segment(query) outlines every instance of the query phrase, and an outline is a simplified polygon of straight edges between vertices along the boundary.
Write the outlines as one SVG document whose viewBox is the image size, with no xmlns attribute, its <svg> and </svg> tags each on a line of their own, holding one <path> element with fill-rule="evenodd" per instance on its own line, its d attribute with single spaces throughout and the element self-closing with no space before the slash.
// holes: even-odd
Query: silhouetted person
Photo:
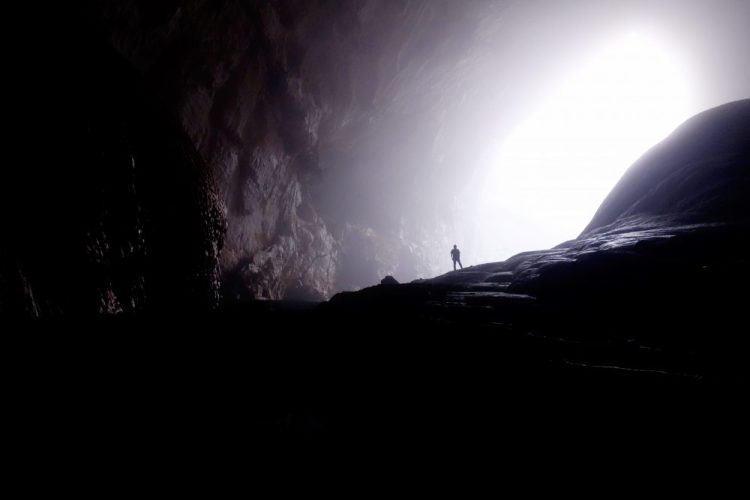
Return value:
<svg viewBox="0 0 750 500">
<path fill-rule="evenodd" d="M 453 261 L 454 272 L 456 269 L 456 265 L 458 262 L 458 264 L 462 270 L 462 265 L 460 259 L 460 251 L 455 244 L 454 246 L 450 253 Z"/>
</svg>

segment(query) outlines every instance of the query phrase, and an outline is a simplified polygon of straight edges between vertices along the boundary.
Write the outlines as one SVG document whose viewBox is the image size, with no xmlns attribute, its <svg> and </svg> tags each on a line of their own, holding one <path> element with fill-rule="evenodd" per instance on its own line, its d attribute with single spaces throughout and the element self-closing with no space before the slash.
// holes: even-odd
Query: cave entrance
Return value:
<svg viewBox="0 0 750 500">
<path fill-rule="evenodd" d="M 550 247 L 576 237 L 588 223 L 603 200 L 628 167 L 650 147 L 665 137 L 694 112 L 686 70 L 679 57 L 657 38 L 637 33 L 630 33 L 607 43 L 590 55 L 574 70 L 560 78 L 559 83 L 486 157 L 475 206 L 475 230 L 472 243 L 478 261 L 498 261 L 521 251 Z"/>
</svg>

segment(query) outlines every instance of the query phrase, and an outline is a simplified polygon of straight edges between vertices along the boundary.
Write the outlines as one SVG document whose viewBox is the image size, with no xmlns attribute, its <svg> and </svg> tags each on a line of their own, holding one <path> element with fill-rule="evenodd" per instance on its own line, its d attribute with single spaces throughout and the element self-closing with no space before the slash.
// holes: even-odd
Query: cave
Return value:
<svg viewBox="0 0 750 500">
<path fill-rule="evenodd" d="M 429 0 L 275 1 L 257 0 L 117 0 L 57 8 L 23 49 L 21 141 L 10 147 L 23 154 L 7 165 L 0 277 L 0 317 L 15 345 L 19 394 L 35 393 L 32 426 L 43 427 L 39 414 L 52 413 L 84 434 L 102 434 L 117 448 L 134 439 L 145 449 L 162 433 L 174 452 L 188 428 L 201 449 L 239 449 L 251 442 L 344 442 L 352 436 L 370 445 L 417 436 L 423 444 L 468 435 L 474 440 L 522 441 L 506 430 L 523 428 L 534 442 L 556 442 L 573 432 L 592 437 L 616 428 L 620 438 L 647 430 L 676 435 L 675 421 L 697 430 L 698 406 L 729 425 L 742 423 L 741 400 L 749 379 L 746 308 L 750 275 L 750 68 L 744 56 L 750 7 L 742 2 L 633 2 L 629 4 Z M 686 77 L 656 58 L 640 75 L 622 65 L 602 69 L 611 80 L 582 89 L 584 73 L 565 91 L 555 87 L 556 78 L 581 51 L 602 46 L 639 15 L 664 28 L 692 59 Z M 614 134 L 634 133 L 641 142 L 585 142 L 601 148 L 587 160 L 550 157 L 561 133 L 572 129 L 571 111 L 590 120 L 584 135 L 616 123 Z M 647 121 L 629 124 L 638 104 L 613 92 L 617 83 L 639 79 L 654 111 Z M 600 52 L 608 63 L 659 54 L 643 36 L 616 52 Z M 617 116 L 585 113 L 597 90 L 596 103 L 623 104 Z M 457 242 L 463 252 L 461 269 L 453 271 L 449 252 Z M 64 439 L 52 427 L 39 440 Z M 574 172 L 563 169 L 565 161 L 586 167 Z M 544 98 L 563 95 L 564 107 Z M 621 143 L 631 148 L 616 158 Z"/>
</svg>

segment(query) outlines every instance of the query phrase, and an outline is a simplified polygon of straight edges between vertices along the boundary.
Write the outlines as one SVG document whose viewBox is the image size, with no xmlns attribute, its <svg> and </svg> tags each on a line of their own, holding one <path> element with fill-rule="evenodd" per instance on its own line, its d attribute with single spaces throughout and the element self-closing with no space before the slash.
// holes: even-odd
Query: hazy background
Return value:
<svg viewBox="0 0 750 500">
<path fill-rule="evenodd" d="M 355 217 L 376 229 L 399 231 L 418 241 L 421 228 L 431 229 L 422 241 L 431 251 L 426 258 L 433 274 L 450 270 L 449 248 L 454 242 L 461 248 L 464 265 L 500 260 L 522 251 L 550 247 L 579 235 L 607 193 L 635 159 L 686 119 L 702 110 L 750 95 L 750 30 L 750 2 L 742 0 L 651 0 L 647 1 L 583 0 L 532 0 L 512 2 L 467 2 L 461 15 L 467 29 L 455 28 L 451 40 L 442 39 L 440 29 L 431 34 L 422 65 L 388 88 L 389 100 L 371 120 L 378 124 L 344 152 L 321 147 L 320 160 L 326 171 L 318 189 L 318 202 L 326 218 Z M 457 9 L 455 2 L 434 2 L 435 9 Z M 406 270 L 400 279 L 415 279 Z"/>
<path fill-rule="evenodd" d="M 462 206 L 471 214 L 474 203 L 473 227 L 463 236 L 479 261 L 504 258 L 523 250 L 546 247 L 577 236 L 611 188 L 630 164 L 687 118 L 707 108 L 750 95 L 750 73 L 746 49 L 750 44 L 745 22 L 750 19 L 750 2 L 744 1 L 685 1 L 626 2 L 616 1 L 518 2 L 508 9 L 504 33 L 496 35 L 496 47 L 511 45 L 514 74 L 492 74 L 502 92 L 509 112 L 484 126 L 496 128 L 496 142 L 483 151 L 475 175 L 460 196 Z"/>
</svg>

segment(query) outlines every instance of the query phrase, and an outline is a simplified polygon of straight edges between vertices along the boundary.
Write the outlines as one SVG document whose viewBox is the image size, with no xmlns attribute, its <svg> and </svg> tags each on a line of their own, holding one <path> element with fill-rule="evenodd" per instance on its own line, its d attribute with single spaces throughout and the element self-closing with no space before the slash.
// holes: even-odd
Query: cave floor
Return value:
<svg viewBox="0 0 750 500">
<path fill-rule="evenodd" d="M 566 318 L 531 296 L 506 293 L 503 285 L 479 289 L 416 283 L 409 285 L 375 287 L 322 304 L 259 302 L 228 307 L 204 317 L 113 318 L 82 322 L 33 322 L 17 327 L 28 334 L 20 347 L 11 349 L 21 409 L 29 409 L 28 419 L 41 425 L 45 415 L 56 414 L 74 428 L 107 434 L 115 431 L 138 441 L 159 436 L 178 444 L 186 432 L 208 448 L 251 442 L 400 443 L 406 440 L 469 442 L 489 439 L 520 444 L 529 441 L 623 436 L 658 432 L 679 435 L 678 429 L 715 429 L 706 416 L 722 421 L 723 430 L 744 427 L 746 381 L 744 372 L 727 368 L 726 362 L 740 362 L 743 355 L 695 351 L 679 345 L 647 345 L 626 334 L 634 323 L 607 331 L 577 318 Z"/>
</svg>

